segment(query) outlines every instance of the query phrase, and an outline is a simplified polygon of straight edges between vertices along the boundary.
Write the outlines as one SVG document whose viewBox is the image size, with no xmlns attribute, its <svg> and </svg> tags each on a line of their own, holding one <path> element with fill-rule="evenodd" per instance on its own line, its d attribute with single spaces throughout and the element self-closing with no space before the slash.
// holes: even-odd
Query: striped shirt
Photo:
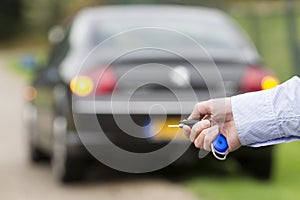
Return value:
<svg viewBox="0 0 300 200">
<path fill-rule="evenodd" d="M 293 77 L 293 78 L 280 85 L 273 89 L 249 93 L 239 95 L 231 97 L 232 109 L 237 132 L 242 145 L 257 147 L 277 144 L 296 140 L 300 140 L 300 81 L 299 77 Z"/>
</svg>

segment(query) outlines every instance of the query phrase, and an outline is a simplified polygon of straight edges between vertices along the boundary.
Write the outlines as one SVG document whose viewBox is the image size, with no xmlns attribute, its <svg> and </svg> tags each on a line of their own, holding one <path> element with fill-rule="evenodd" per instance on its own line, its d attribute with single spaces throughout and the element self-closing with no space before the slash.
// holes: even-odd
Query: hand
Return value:
<svg viewBox="0 0 300 200">
<path fill-rule="evenodd" d="M 231 107 L 231 98 L 224 98 L 222 99 L 214 99 L 207 101 L 201 102 L 196 104 L 191 114 L 188 119 L 191 120 L 201 120 L 202 116 L 208 115 L 209 117 L 208 119 L 200 121 L 193 126 L 192 129 L 188 126 L 185 125 L 183 128 L 186 136 L 192 141 L 197 148 L 203 149 L 207 151 L 211 151 L 211 143 L 215 140 L 219 133 L 221 133 L 226 137 L 229 147 L 229 153 L 239 148 L 241 145 L 236 129 Z"/>
</svg>

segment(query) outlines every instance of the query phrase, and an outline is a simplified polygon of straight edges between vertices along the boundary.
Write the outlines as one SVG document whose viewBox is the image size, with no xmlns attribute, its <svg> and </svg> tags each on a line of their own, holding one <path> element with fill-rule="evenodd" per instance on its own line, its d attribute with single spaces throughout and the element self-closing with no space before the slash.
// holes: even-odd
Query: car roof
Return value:
<svg viewBox="0 0 300 200">
<path fill-rule="evenodd" d="M 197 18 L 202 17 L 209 18 L 210 20 L 223 18 L 226 16 L 221 10 L 210 8 L 195 6 L 170 5 L 169 5 L 114 5 L 110 6 L 103 6 L 91 7 L 85 8 L 79 12 L 78 17 L 99 18 L 116 18 L 120 17 L 124 18 L 139 17 L 160 17 L 164 16 L 177 17 L 183 18 L 186 17 L 193 18 Z"/>
</svg>

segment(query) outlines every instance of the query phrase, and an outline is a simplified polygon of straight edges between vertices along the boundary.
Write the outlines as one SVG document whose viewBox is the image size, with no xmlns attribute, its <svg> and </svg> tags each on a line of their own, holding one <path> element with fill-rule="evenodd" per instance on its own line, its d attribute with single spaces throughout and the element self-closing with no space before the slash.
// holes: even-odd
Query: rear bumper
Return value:
<svg viewBox="0 0 300 200">
<path fill-rule="evenodd" d="M 73 112 L 80 114 L 94 114 L 99 113 L 107 115 L 110 114 L 116 114 L 120 115 L 129 114 L 135 114 L 140 115 L 149 113 L 157 115 L 163 115 L 170 114 L 177 115 L 180 113 L 186 115 L 190 114 L 194 106 L 198 102 L 194 101 L 177 102 L 171 101 L 116 101 L 91 101 L 83 100 L 81 101 L 77 101 L 73 102 Z"/>
<path fill-rule="evenodd" d="M 154 118 L 166 117 L 167 113 L 172 116 L 177 116 L 178 119 L 187 118 L 193 107 L 196 102 L 188 102 L 182 103 L 183 106 L 179 107 L 178 103 L 165 101 L 159 102 L 149 102 L 133 101 L 127 102 L 121 101 L 112 103 L 111 101 L 95 101 L 97 102 L 82 100 L 84 101 L 79 101 L 73 102 L 73 116 L 75 124 L 71 125 L 71 133 L 69 145 L 73 149 L 72 153 L 81 155 L 87 153 L 86 148 L 82 145 L 98 145 L 110 147 L 107 139 L 117 146 L 125 150 L 135 152 L 150 152 L 159 149 L 168 143 L 168 141 L 163 141 L 159 142 L 148 139 L 147 127 L 142 128 L 151 120 L 149 114 Z M 131 119 L 137 125 L 128 125 L 132 122 Z M 183 113 L 181 117 L 178 113 Z"/>
</svg>

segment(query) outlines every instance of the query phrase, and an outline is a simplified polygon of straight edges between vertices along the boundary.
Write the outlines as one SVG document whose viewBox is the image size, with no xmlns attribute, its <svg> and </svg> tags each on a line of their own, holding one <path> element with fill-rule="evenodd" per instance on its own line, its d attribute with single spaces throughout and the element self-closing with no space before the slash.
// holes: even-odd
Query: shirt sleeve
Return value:
<svg viewBox="0 0 300 200">
<path fill-rule="evenodd" d="M 257 147 L 270 145 L 297 140 L 300 140 L 300 80 L 297 76 L 293 78 L 273 89 L 243 94 L 231 97 L 232 110 L 238 135 L 242 145 Z"/>
</svg>

